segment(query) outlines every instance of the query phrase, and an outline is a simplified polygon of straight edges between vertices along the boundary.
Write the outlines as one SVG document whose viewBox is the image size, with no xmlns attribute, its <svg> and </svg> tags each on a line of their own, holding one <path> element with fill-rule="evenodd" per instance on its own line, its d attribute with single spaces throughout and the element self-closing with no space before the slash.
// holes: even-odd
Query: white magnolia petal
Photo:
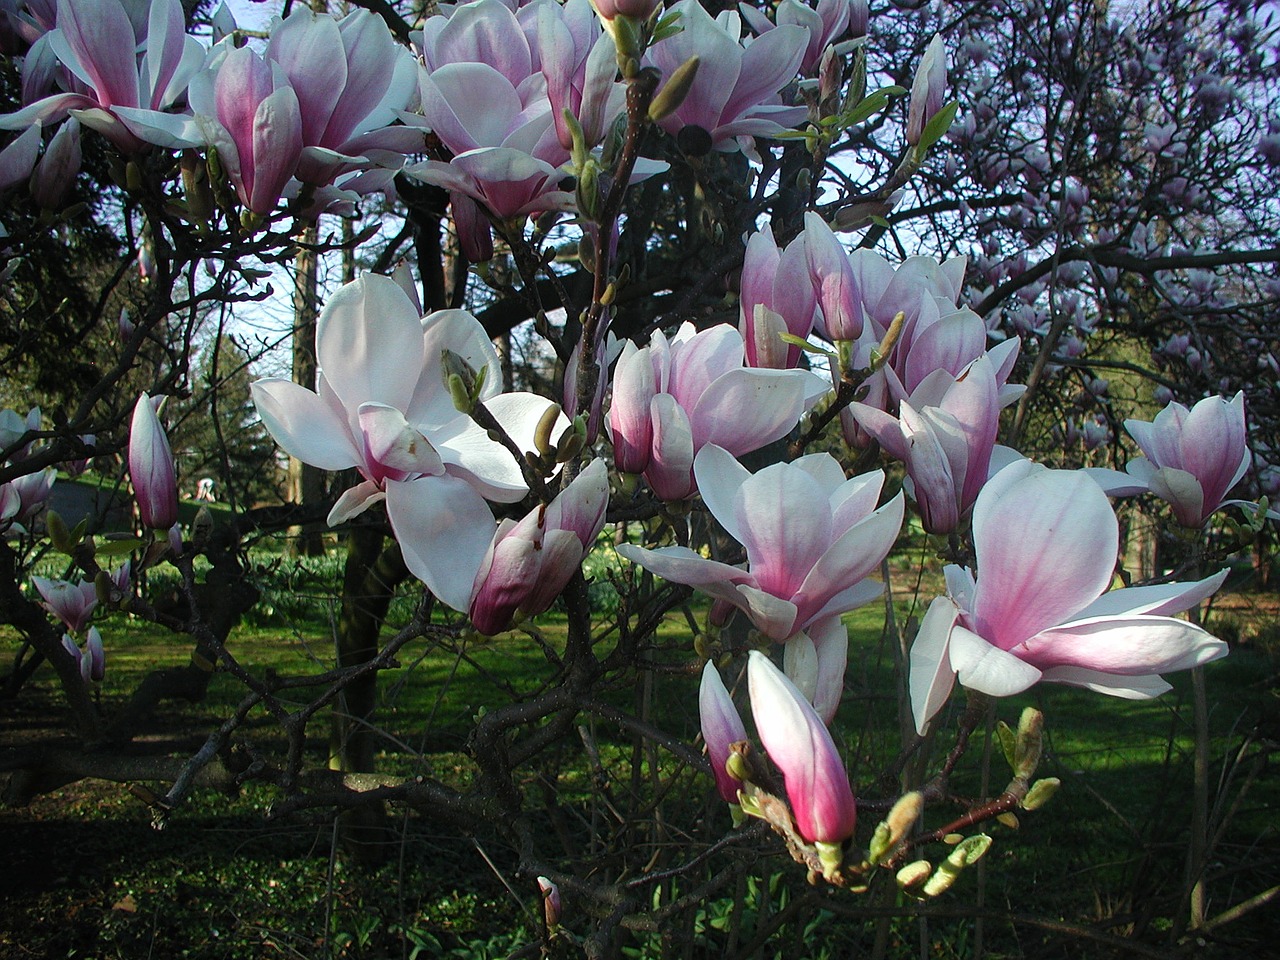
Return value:
<svg viewBox="0 0 1280 960">
<path fill-rule="evenodd" d="M 353 519 L 375 504 L 385 499 L 386 495 L 373 481 L 366 480 L 344 491 L 332 508 L 327 518 L 327 525 L 334 527 Z"/>
<path fill-rule="evenodd" d="M 447 475 L 425 477 L 408 481 L 388 481 L 386 485 L 388 515 L 408 569 L 442 601 L 454 609 L 465 612 L 468 608 L 473 584 L 492 542 L 496 524 L 485 500 L 464 480 Z"/>
<path fill-rule="evenodd" d="M 1041 671 L 1032 665 L 997 647 L 963 627 L 956 624 L 951 631 L 948 653 L 952 667 L 965 687 L 996 697 L 1010 696 L 1026 690 L 1040 679 Z"/>
<path fill-rule="evenodd" d="M 297 459 L 325 470 L 338 470 L 362 464 L 362 458 L 355 445 L 347 423 L 317 394 L 291 381 L 280 379 L 264 379 L 251 384 L 251 395 L 263 424 L 282 448 Z"/>
<path fill-rule="evenodd" d="M 909 688 L 912 710 L 918 734 L 924 736 L 932 719 L 945 703 L 953 688 L 956 676 L 951 664 L 948 651 L 950 634 L 959 616 L 959 609 L 948 597 L 939 597 L 934 599 L 921 623 L 909 654 Z"/>
</svg>

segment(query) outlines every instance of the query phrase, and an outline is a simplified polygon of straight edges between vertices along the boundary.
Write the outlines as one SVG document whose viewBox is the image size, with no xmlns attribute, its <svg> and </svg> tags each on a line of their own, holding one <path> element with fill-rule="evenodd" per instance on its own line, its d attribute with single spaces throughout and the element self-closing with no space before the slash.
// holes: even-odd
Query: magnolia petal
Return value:
<svg viewBox="0 0 1280 960">
<path fill-rule="evenodd" d="M 1199 480 L 1192 473 L 1173 467 L 1160 467 L 1150 475 L 1149 484 L 1151 491 L 1169 503 L 1178 521 L 1184 526 L 1199 529 L 1207 518 L 1204 491 Z"/>
<path fill-rule="evenodd" d="M 791 601 L 774 596 L 759 589 L 752 583 L 744 582 L 737 585 L 737 598 L 731 601 L 744 610 L 758 629 L 771 639 L 782 642 L 795 631 L 797 619 L 797 607 Z"/>
<path fill-rule="evenodd" d="M 1051 626 L 1061 623 L 1100 595 L 1111 583 L 1118 544 L 1118 523 L 1106 497 L 1094 481 L 1080 472 L 1021 469 L 1020 477 L 1010 484 L 1005 477 L 1021 468 L 1016 465 L 1001 472 L 978 497 L 973 514 L 973 537 L 979 577 L 972 610 L 983 636 L 1005 650 Z M 1016 526 L 1018 536 L 1010 537 L 1011 526 Z"/>
<path fill-rule="evenodd" d="M 1199 666 L 1226 655 L 1228 646 L 1197 625 L 1170 617 L 1140 616 L 1095 617 L 1089 620 L 1077 620 L 1044 631 L 1014 649 L 1017 656 L 1042 669 L 1060 666 L 1082 667 L 1104 673 L 1131 676 L 1153 674 Z"/>
<path fill-rule="evenodd" d="M 1122 615 L 1138 615 L 1171 616 L 1189 609 L 1215 593 L 1224 583 L 1230 570 L 1225 570 L 1196 582 L 1176 582 L 1111 590 L 1075 614 L 1072 620 L 1083 620 L 1098 617 Z"/>
<path fill-rule="evenodd" d="M 948 649 L 951 632 L 959 617 L 960 611 L 948 597 L 938 597 L 933 600 L 921 623 L 909 652 L 909 688 L 912 710 L 918 734 L 922 736 L 927 732 L 930 722 L 946 701 L 954 686 L 956 675 L 951 665 Z"/>
<path fill-rule="evenodd" d="M 745 543 L 737 522 L 734 504 L 740 489 L 752 476 L 751 472 L 726 450 L 716 444 L 707 444 L 698 451 L 694 461 L 694 473 L 698 489 L 708 509 L 725 530 L 740 543 Z"/>
<path fill-rule="evenodd" d="M 863 580 L 876 570 L 893 545 L 901 528 L 904 511 L 904 497 L 900 492 L 894 499 L 848 530 L 832 543 L 808 572 L 799 590 L 792 598 L 799 609 L 801 619 L 806 622 L 823 611 L 832 613 L 826 606 L 834 596 Z"/>
<path fill-rule="evenodd" d="M 818 658 L 816 646 L 807 633 L 799 632 L 783 643 L 783 669 L 785 674 L 808 701 L 813 704 L 818 687 Z"/>
<path fill-rule="evenodd" d="M 816 650 L 817 658 L 817 679 L 813 702 L 815 710 L 829 727 L 835 716 L 843 695 L 847 665 L 849 636 L 847 628 L 838 615 L 820 620 L 806 629 Z"/>
<path fill-rule="evenodd" d="M 1050 668 L 1043 673 L 1041 680 L 1045 682 L 1053 682 L 1085 688 L 1095 692 L 1127 699 L 1150 699 L 1161 695 L 1172 688 L 1170 684 L 1158 675 L 1131 676 L 1120 676 L 1082 668 L 1062 666 Z"/>
<path fill-rule="evenodd" d="M 961 684 L 971 689 L 997 697 L 1011 696 L 1029 688 L 1041 678 L 1041 671 L 1018 657 L 995 646 L 976 634 L 957 624 L 951 629 L 948 656 Z"/>
<path fill-rule="evenodd" d="M 734 524 L 747 550 L 751 572 L 761 590 L 788 598 L 798 591 L 807 574 L 816 564 L 832 541 L 831 517 L 829 503 L 820 486 L 809 473 L 779 462 L 762 469 L 739 487 L 733 503 Z"/>
<path fill-rule="evenodd" d="M 432 593 L 455 610 L 468 610 L 473 584 L 491 543 L 497 525 L 484 499 L 464 480 L 446 475 L 406 481 L 388 481 L 386 485 L 388 515 L 408 569 L 425 584 Z"/>
<path fill-rule="evenodd" d="M 291 381 L 272 378 L 254 382 L 250 388 L 253 401 L 265 427 L 275 440 L 287 453 L 301 461 L 326 470 L 339 470 L 362 464 L 363 459 L 355 446 L 348 424 L 317 394 Z"/>
<path fill-rule="evenodd" d="M 331 509 L 326 521 L 331 528 L 353 519 L 375 504 L 386 499 L 386 494 L 374 481 L 366 480 L 345 491 Z"/>
</svg>

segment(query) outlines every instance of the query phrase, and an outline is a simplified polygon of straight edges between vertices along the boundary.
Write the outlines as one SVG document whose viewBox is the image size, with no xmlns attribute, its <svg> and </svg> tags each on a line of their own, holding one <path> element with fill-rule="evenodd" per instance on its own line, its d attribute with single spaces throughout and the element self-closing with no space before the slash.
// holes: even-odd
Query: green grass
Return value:
<svg viewBox="0 0 1280 960">
<path fill-rule="evenodd" d="M 233 797 L 199 791 L 156 832 L 147 806 L 121 786 L 86 780 L 0 816 L 10 869 L 0 872 L 0 955 L 7 957 L 264 957 L 504 957 L 532 935 L 537 899 L 528 880 L 514 880 L 515 855 L 492 829 L 467 839 L 434 821 L 429 812 L 391 808 L 387 826 L 396 843 L 389 861 L 373 865 L 337 852 L 334 821 L 322 813 L 272 820 L 273 789 L 252 784 Z M 1023 705 L 1039 706 L 1048 721 L 1042 774 L 1063 780 L 1058 796 L 1043 810 L 1022 815 L 1019 829 L 987 825 L 996 841 L 983 869 L 967 871 L 939 907 L 1029 914 L 1160 945 L 1176 908 L 1189 820 L 1191 736 L 1187 678 L 1175 677 L 1175 690 L 1156 701 L 1131 703 L 1050 685 L 998 704 L 999 717 L 1014 724 Z M 846 914 L 869 904 L 885 907 L 896 898 L 805 887 L 803 874 L 771 842 L 759 851 L 713 856 L 703 877 L 730 870 L 731 885 L 690 912 L 684 929 L 697 957 L 723 957 L 735 926 L 739 946 L 804 900 L 758 955 L 783 958 L 869 956 L 879 932 L 891 957 L 918 956 L 922 939 L 930 957 L 972 957 L 978 932 L 973 917 L 875 920 Z M 726 835 L 729 818 L 702 775 L 680 773 L 664 752 L 639 753 L 642 797 L 661 798 L 662 829 L 616 821 L 600 795 L 602 781 L 617 805 L 628 801 L 634 744 L 615 724 L 583 715 L 580 722 L 600 757 L 597 769 L 573 734 L 522 783 L 539 824 L 567 823 L 579 864 L 590 862 L 607 877 L 623 848 L 669 867 Z M 383 676 L 377 717 L 385 771 L 428 774 L 464 787 L 472 769 L 463 747 L 475 714 L 537 687 L 553 670 L 537 643 L 517 632 L 445 648 L 418 641 L 401 651 L 401 668 Z M 1225 823 L 1214 855 L 1211 915 L 1275 884 L 1280 856 L 1275 814 L 1280 786 L 1253 744 L 1244 767 L 1229 764 L 1249 731 L 1276 738 L 1275 659 L 1255 644 L 1210 667 L 1214 770 L 1234 799 L 1249 770 L 1259 774 Z M 232 638 L 231 648 L 252 670 L 296 674 L 333 666 L 331 587 L 340 570 L 336 557 L 299 561 L 255 553 L 267 601 Z M 853 614 L 848 690 L 837 724 L 859 795 L 875 797 L 879 772 L 898 748 L 891 649 L 881 636 L 883 609 L 873 606 Z M 109 660 L 100 695 L 107 707 L 122 701 L 147 671 L 188 662 L 189 645 L 152 627 L 114 617 L 101 623 Z M 647 710 L 651 723 L 689 742 L 696 736 L 696 679 L 664 673 L 651 688 L 629 676 L 608 695 L 619 708 Z M 1073 937 L 1043 928 L 988 919 L 982 931 L 987 956 L 1110 956 L 1104 947 L 1080 953 Z M 169 736 L 199 734 L 224 719 L 242 694 L 238 685 L 219 673 L 201 705 L 163 705 L 156 718 Z M 0 713 L 5 742 L 18 741 L 33 710 L 54 730 L 60 718 L 48 676 L 39 676 L 32 696 Z M 985 740 L 979 735 L 952 782 L 960 797 L 979 796 Z M 1264 944 L 1273 920 L 1265 907 L 1227 929 L 1237 944 Z M 663 935 L 636 933 L 621 937 L 627 956 L 663 956 Z M 661 638 L 694 658 L 684 617 L 671 616 Z M 257 712 L 245 732 L 260 745 L 273 743 L 270 718 Z M 539 809 L 540 777 L 552 778 L 560 806 L 555 816 Z M 551 615 L 539 629 L 553 650 L 564 642 L 564 620 Z M 566 929 L 584 934 L 592 923 L 569 894 Z M 990 759 L 989 795 L 1009 777 L 997 748 Z M 926 816 L 931 829 L 955 816 L 954 809 L 936 804 Z M 686 881 L 672 880 L 656 892 L 667 900 L 687 893 Z M 934 766 L 951 743 L 946 722 L 932 748 Z M 393 605 L 392 625 L 409 617 L 413 599 Z M 864 845 L 877 817 L 864 813 L 857 838 Z M 546 856 L 558 856 L 555 830 L 545 830 Z M 1210 956 L 1233 957 L 1231 945 L 1211 944 Z M 324 763 L 322 723 L 312 760 Z M 9 656 L 13 642 L 0 636 L 0 654 Z"/>
</svg>

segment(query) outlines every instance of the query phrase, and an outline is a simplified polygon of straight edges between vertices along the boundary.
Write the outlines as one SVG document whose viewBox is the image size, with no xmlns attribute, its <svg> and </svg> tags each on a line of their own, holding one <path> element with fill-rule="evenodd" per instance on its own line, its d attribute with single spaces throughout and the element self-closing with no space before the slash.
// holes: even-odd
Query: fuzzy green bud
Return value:
<svg viewBox="0 0 1280 960">
<path fill-rule="evenodd" d="M 1061 781 L 1057 778 L 1045 778 L 1037 781 L 1033 784 L 1021 804 L 1022 808 L 1029 811 L 1035 811 L 1050 801 L 1061 785 Z"/>
<path fill-rule="evenodd" d="M 651 122 L 657 123 L 674 113 L 683 103 L 690 91 L 698 71 L 701 59 L 697 56 L 692 56 L 673 72 L 668 81 L 652 100 L 648 112 L 648 117 Z"/>
</svg>

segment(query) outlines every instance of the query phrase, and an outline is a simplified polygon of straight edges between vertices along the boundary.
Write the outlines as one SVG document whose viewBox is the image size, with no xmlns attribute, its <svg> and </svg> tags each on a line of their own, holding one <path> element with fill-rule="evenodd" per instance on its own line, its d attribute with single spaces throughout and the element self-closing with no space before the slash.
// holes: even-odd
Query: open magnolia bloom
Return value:
<svg viewBox="0 0 1280 960">
<path fill-rule="evenodd" d="M 1170 504 L 1180 524 L 1198 530 L 1213 512 L 1223 505 L 1226 494 L 1241 478 L 1252 461 L 1247 447 L 1243 391 L 1230 400 L 1219 396 L 1204 398 L 1189 409 L 1178 402 L 1170 402 L 1150 423 L 1133 419 L 1125 420 L 1125 427 L 1139 445 L 1146 457 L 1131 459 L 1126 468 L 1129 473 Z"/>
<path fill-rule="evenodd" d="M 766 467 L 753 475 L 725 449 L 712 444 L 702 447 L 693 465 L 705 504 L 727 532 L 747 548 L 747 569 L 707 559 L 685 546 L 648 550 L 627 543 L 616 548 L 619 554 L 670 581 L 687 584 L 743 610 L 759 630 L 774 640 L 784 641 L 816 622 L 854 609 L 881 595 L 882 584 L 865 581 L 891 549 L 901 526 L 904 502 L 901 493 L 883 507 L 876 507 L 884 476 L 880 471 L 846 480 L 840 464 L 825 452 Z"/>
<path fill-rule="evenodd" d="M 917 729 L 922 733 L 949 695 L 956 679 L 968 688 L 997 697 L 1018 694 L 1041 680 L 1070 684 L 1129 699 L 1153 698 L 1171 688 L 1158 674 L 1197 666 L 1227 654 L 1227 645 L 1198 626 L 1172 617 L 1211 595 L 1225 580 L 1227 570 L 1195 583 L 1170 583 L 1109 591 L 1118 547 L 1118 523 L 1102 489 L 1083 471 L 1052 470 L 1022 459 L 996 474 L 981 491 L 973 509 L 973 544 L 979 574 L 951 564 L 945 568 L 948 596 L 935 599 L 922 622 L 910 656 L 910 692 Z"/>
<path fill-rule="evenodd" d="M 351 519 L 385 498 L 388 515 L 409 569 L 449 606 L 466 611 L 473 583 L 493 539 L 496 524 L 485 500 L 516 503 L 528 492 L 519 467 L 511 453 L 453 405 L 443 361 L 447 350 L 484 380 L 477 397 L 522 449 L 531 450 L 537 423 L 552 402 L 527 393 L 500 394 L 498 356 L 478 321 L 463 310 L 444 310 L 422 318 L 404 291 L 389 277 L 367 275 L 341 288 L 329 301 L 317 321 L 318 393 L 284 379 L 265 379 L 252 384 L 253 399 L 266 427 L 286 453 L 327 471 L 355 467 L 365 479 L 340 497 L 328 517 L 330 525 Z"/>
<path fill-rule="evenodd" d="M 787 436 L 805 412 L 830 390 L 830 384 L 809 371 L 744 368 L 744 344 L 741 332 L 725 323 L 697 332 L 691 323 L 684 323 L 670 341 L 657 330 L 646 348 L 627 341 L 615 367 L 609 425 L 617 470 L 628 473 L 642 473 L 656 495 L 667 501 L 690 497 L 698 490 L 694 469 L 695 455 L 707 444 L 716 444 L 738 457 Z"/>
</svg>

